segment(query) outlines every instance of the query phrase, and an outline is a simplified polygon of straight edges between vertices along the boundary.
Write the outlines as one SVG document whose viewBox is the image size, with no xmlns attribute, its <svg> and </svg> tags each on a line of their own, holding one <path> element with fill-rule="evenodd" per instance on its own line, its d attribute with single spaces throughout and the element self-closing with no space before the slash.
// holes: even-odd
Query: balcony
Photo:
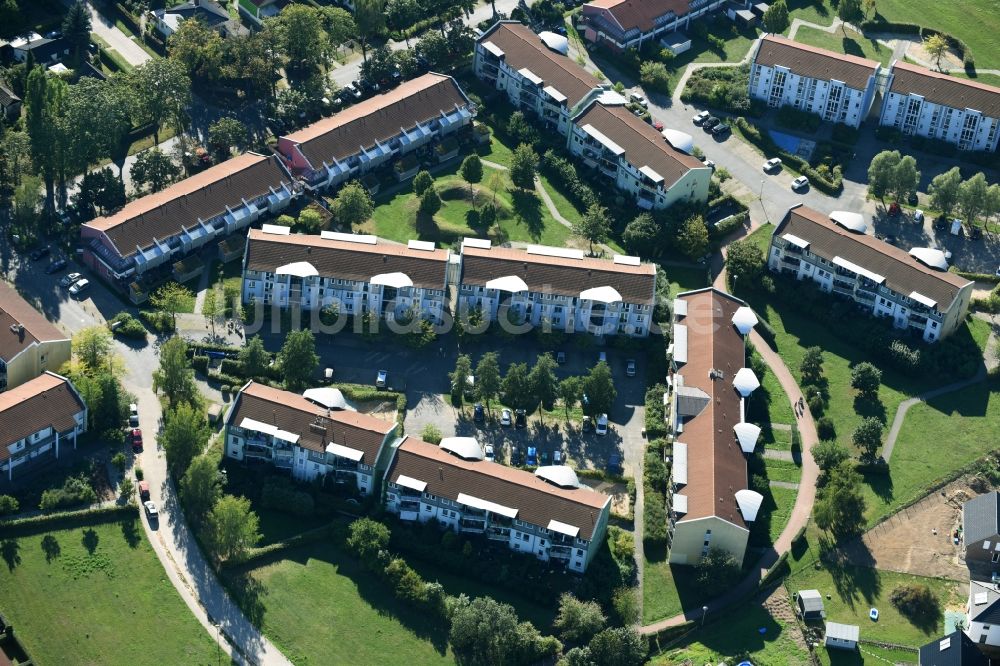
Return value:
<svg viewBox="0 0 1000 666">
<path fill-rule="evenodd" d="M 917 327 L 922 329 L 926 327 L 928 321 L 927 317 L 916 315 L 911 314 L 909 321 L 909 326 Z"/>
<path fill-rule="evenodd" d="M 509 540 L 511 530 L 510 528 L 496 527 L 490 527 L 486 533 L 488 539 L 495 540 L 500 540 L 505 541 Z"/>
<path fill-rule="evenodd" d="M 572 548 L 567 546 L 552 545 L 549 549 L 548 553 L 550 558 L 561 559 L 569 559 L 572 554 Z"/>
<path fill-rule="evenodd" d="M 337 471 L 345 471 L 356 472 L 358 469 L 358 462 L 349 460 L 349 459 L 338 457 L 334 457 L 333 466 Z"/>
<path fill-rule="evenodd" d="M 873 292 L 862 290 L 864 289 L 858 289 L 855 293 L 855 297 L 859 300 L 869 304 L 874 303 L 875 298 L 875 294 Z"/>
<path fill-rule="evenodd" d="M 794 257 L 783 256 L 782 261 L 785 265 L 791 268 L 797 269 L 801 264 L 801 259 Z"/>
<path fill-rule="evenodd" d="M 462 518 L 459 523 L 461 531 L 484 532 L 486 529 L 486 519 L 478 520 Z"/>
</svg>

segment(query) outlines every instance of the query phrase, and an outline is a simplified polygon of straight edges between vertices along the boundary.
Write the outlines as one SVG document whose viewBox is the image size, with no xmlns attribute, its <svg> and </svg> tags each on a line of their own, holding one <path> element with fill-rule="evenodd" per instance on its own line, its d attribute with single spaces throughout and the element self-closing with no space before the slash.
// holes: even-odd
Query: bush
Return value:
<svg viewBox="0 0 1000 666">
<path fill-rule="evenodd" d="M 315 514 L 315 500 L 309 493 L 296 490 L 289 480 L 283 477 L 269 477 L 263 488 L 261 496 L 261 505 L 266 508 L 299 516 L 308 516 Z"/>
<path fill-rule="evenodd" d="M 829 195 L 839 195 L 843 189 L 842 167 L 836 164 L 832 168 L 825 164 L 815 168 L 798 156 L 783 150 L 776 144 L 770 136 L 742 117 L 738 117 L 734 122 L 735 126 L 746 139 L 766 154 L 779 156 L 785 164 L 798 171 L 809 179 L 811 186 Z"/>
<path fill-rule="evenodd" d="M 244 377 L 245 375 L 243 364 L 240 361 L 228 358 L 223 358 L 220 364 L 220 372 L 231 376 Z"/>
<path fill-rule="evenodd" d="M 664 94 L 670 94 L 670 77 L 665 65 L 661 62 L 645 61 L 640 65 L 640 80 L 643 86 Z"/>
<path fill-rule="evenodd" d="M 421 433 L 421 439 L 429 444 L 439 445 L 442 439 L 442 434 L 436 426 L 432 424 L 426 424 Z"/>
<path fill-rule="evenodd" d="M 129 313 L 125 312 L 121 312 L 112 319 L 110 323 L 112 325 L 117 324 L 117 327 L 112 326 L 113 332 L 126 338 L 139 339 L 145 339 L 147 334 L 146 329 L 139 320 Z"/>
<path fill-rule="evenodd" d="M 816 132 L 819 128 L 822 122 L 822 118 L 817 114 L 787 106 L 781 106 L 776 113 L 776 119 L 779 124 L 791 129 L 812 133 Z"/>
<path fill-rule="evenodd" d="M 663 396 L 667 389 L 665 385 L 657 384 L 647 389 L 645 397 L 645 427 L 647 439 L 652 440 L 664 437 L 667 433 L 664 417 Z"/>
<path fill-rule="evenodd" d="M 18 512 L 19 508 L 19 503 L 17 499 L 9 495 L 0 495 L 0 516 L 12 514 Z"/>
<path fill-rule="evenodd" d="M 150 311 L 142 310 L 140 315 L 154 332 L 165 334 L 174 332 L 174 326 L 173 319 L 168 313 L 155 311 Z"/>
<path fill-rule="evenodd" d="M 836 439 L 836 430 L 833 420 L 829 417 L 822 417 L 817 420 L 816 424 L 818 436 L 820 440 L 832 440 Z"/>
<path fill-rule="evenodd" d="M 191 360 L 191 368 L 204 375 L 208 375 L 208 369 L 209 357 L 202 355 L 194 355 Z"/>
<path fill-rule="evenodd" d="M 691 74 L 681 94 L 681 100 L 686 103 L 697 103 L 734 114 L 743 114 L 753 117 L 760 117 L 766 107 L 762 101 L 751 99 L 748 94 L 749 82 L 749 64 L 731 67 L 714 67 L 697 70 Z"/>
<path fill-rule="evenodd" d="M 580 179 L 575 166 L 570 162 L 549 149 L 543 154 L 540 164 L 540 171 L 564 193 L 578 209 L 585 210 L 594 204 L 599 203 L 598 197 L 590 187 Z"/>
<path fill-rule="evenodd" d="M 55 509 L 93 503 L 97 502 L 97 495 L 84 474 L 79 476 L 67 478 L 62 487 L 45 490 L 42 494 L 39 508 L 43 511 L 51 511 Z"/>
</svg>

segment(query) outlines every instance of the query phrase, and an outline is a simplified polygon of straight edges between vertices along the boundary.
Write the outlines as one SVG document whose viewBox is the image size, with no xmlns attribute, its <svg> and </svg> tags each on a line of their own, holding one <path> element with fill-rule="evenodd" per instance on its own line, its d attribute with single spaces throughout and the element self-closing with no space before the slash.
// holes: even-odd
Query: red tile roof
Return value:
<svg viewBox="0 0 1000 666">
<path fill-rule="evenodd" d="M 642 32 L 649 32 L 655 27 L 656 19 L 672 13 L 679 17 L 687 14 L 689 10 L 689 0 L 593 0 L 585 5 L 608 10 L 625 31 L 638 29 Z"/>
<path fill-rule="evenodd" d="M 972 108 L 992 118 L 1000 118 L 1000 88 L 995 87 L 974 81 L 955 77 L 896 60 L 893 64 L 892 69 L 893 76 L 890 92 L 902 95 L 917 94 L 934 103 L 959 109 Z"/>
<path fill-rule="evenodd" d="M 9 445 L 50 426 L 58 432 L 69 431 L 77 425 L 75 416 L 87 409 L 68 379 L 47 371 L 38 377 L 0 394 L 0 463 L 10 458 Z"/>
<path fill-rule="evenodd" d="M 0 279 L 0 360 L 8 362 L 31 345 L 36 343 L 60 340 L 68 340 L 69 336 L 62 332 L 19 295 L 10 285 Z M 15 328 L 19 325 L 24 329 Z"/>
<path fill-rule="evenodd" d="M 768 66 L 784 66 L 797 75 L 826 81 L 837 80 L 854 89 L 864 90 L 880 64 L 875 61 L 855 56 L 838 53 L 800 43 L 777 35 L 766 35 L 762 40 L 755 59 L 755 63 Z"/>
</svg>

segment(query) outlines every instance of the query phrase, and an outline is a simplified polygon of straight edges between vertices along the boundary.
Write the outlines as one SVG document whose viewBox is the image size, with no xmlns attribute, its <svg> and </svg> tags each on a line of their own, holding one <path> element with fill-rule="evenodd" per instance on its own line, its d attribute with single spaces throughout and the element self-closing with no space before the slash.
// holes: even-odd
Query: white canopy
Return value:
<svg viewBox="0 0 1000 666">
<path fill-rule="evenodd" d="M 339 444 L 331 443 L 326 448 L 326 453 L 351 460 L 357 462 L 361 461 L 364 455 L 363 451 L 347 447 Z"/>
<path fill-rule="evenodd" d="M 686 316 L 688 311 L 688 303 L 686 299 L 678 298 L 673 299 L 673 307 L 675 315 L 679 317 Z"/>
<path fill-rule="evenodd" d="M 908 253 L 922 263 L 932 268 L 942 271 L 947 271 L 949 266 L 946 255 L 942 250 L 923 247 L 925 248 L 912 248 Z"/>
<path fill-rule="evenodd" d="M 834 211 L 830 213 L 830 219 L 841 226 L 855 233 L 864 233 L 868 230 L 862 214 L 846 211 Z"/>
<path fill-rule="evenodd" d="M 244 418 L 240 423 L 240 428 L 264 433 L 293 444 L 297 443 L 300 435 L 282 430 L 273 425 L 265 423 L 248 418 Z"/>
<path fill-rule="evenodd" d="M 750 368 L 742 368 L 736 374 L 733 381 L 733 385 L 736 389 L 743 397 L 747 397 L 761 385 L 758 379 Z"/>
<path fill-rule="evenodd" d="M 398 272 L 374 275 L 368 282 L 373 285 L 382 285 L 395 288 L 412 287 L 414 282 L 404 273 Z"/>
<path fill-rule="evenodd" d="M 675 514 L 686 514 L 688 511 L 688 496 L 678 493 L 673 493 L 671 509 Z"/>
<path fill-rule="evenodd" d="M 693 153 L 694 147 L 693 137 L 689 134 L 678 130 L 667 128 L 662 131 L 662 135 L 665 139 L 673 148 L 689 155 Z"/>
<path fill-rule="evenodd" d="M 880 284 L 885 281 L 885 277 L 856 264 L 838 255 L 832 259 L 832 263 L 837 266 L 863 276 L 871 280 L 877 284 Z"/>
<path fill-rule="evenodd" d="M 517 517 L 518 509 L 508 507 L 486 500 L 462 493 L 458 493 L 457 502 L 473 508 L 491 512 L 510 518 Z"/>
<path fill-rule="evenodd" d="M 755 491 L 746 489 L 735 492 L 735 497 L 742 515 L 745 521 L 750 522 L 754 521 L 761 506 L 763 501 L 763 496 L 759 493 Z"/>
<path fill-rule="evenodd" d="M 578 488 L 580 483 L 576 473 L 573 469 L 565 465 L 552 465 L 537 468 L 535 472 L 536 476 L 545 480 L 557 486 L 568 488 Z"/>
<path fill-rule="evenodd" d="M 548 524 L 547 529 L 576 538 L 579 533 L 579 528 L 553 519 Z"/>
<path fill-rule="evenodd" d="M 441 439 L 440 448 L 441 448 L 464 459 L 477 460 L 483 460 L 485 456 L 483 451 L 478 442 L 474 437 L 449 437 Z"/>
<path fill-rule="evenodd" d="M 688 448 L 686 443 L 679 442 L 675 442 L 672 447 L 673 452 L 672 471 L 673 481 L 677 484 L 686 485 L 688 481 Z"/>
<path fill-rule="evenodd" d="M 495 289 L 501 291 L 510 292 L 514 293 L 519 292 L 528 291 L 528 286 L 520 277 L 513 275 L 496 278 L 489 281 L 484 285 L 488 289 Z"/>
<path fill-rule="evenodd" d="M 276 235 L 290 235 L 290 227 L 280 225 L 266 224 L 266 223 L 262 225 L 262 232 L 264 233 Z"/>
<path fill-rule="evenodd" d="M 400 475 L 396 480 L 396 484 L 400 486 L 405 487 L 418 492 L 422 492 L 427 488 L 427 483 L 423 481 L 404 475 Z"/>
<path fill-rule="evenodd" d="M 928 297 L 916 291 L 914 291 L 909 294 L 909 298 L 910 298 L 930 308 L 936 308 L 937 304 L 935 300 Z"/>
<path fill-rule="evenodd" d="M 563 55 L 567 55 L 569 43 L 567 37 L 548 31 L 539 32 L 539 36 L 548 48 Z"/>
<path fill-rule="evenodd" d="M 683 364 L 688 362 L 688 330 L 686 325 L 680 324 L 674 324 L 673 329 L 673 360 L 677 363 Z"/>
<path fill-rule="evenodd" d="M 737 309 L 732 318 L 732 322 L 739 332 L 743 335 L 747 335 L 753 328 L 758 323 L 758 319 L 751 308 L 746 306 L 742 306 Z"/>
<path fill-rule="evenodd" d="M 761 431 L 760 427 L 753 423 L 739 423 L 734 426 L 734 431 L 741 448 L 744 453 L 752 453 L 756 446 Z"/>
<path fill-rule="evenodd" d="M 580 293 L 580 299 L 600 302 L 608 304 L 623 301 L 622 297 L 617 290 L 610 286 L 603 286 L 585 290 Z"/>
<path fill-rule="evenodd" d="M 275 271 L 275 275 L 289 275 L 297 277 L 305 277 L 318 276 L 318 271 L 310 262 L 295 262 L 278 267 Z"/>
<path fill-rule="evenodd" d="M 345 410 L 350 409 L 342 393 L 339 389 L 328 387 L 307 389 L 303 394 L 304 398 L 328 409 L 335 410 Z"/>
</svg>

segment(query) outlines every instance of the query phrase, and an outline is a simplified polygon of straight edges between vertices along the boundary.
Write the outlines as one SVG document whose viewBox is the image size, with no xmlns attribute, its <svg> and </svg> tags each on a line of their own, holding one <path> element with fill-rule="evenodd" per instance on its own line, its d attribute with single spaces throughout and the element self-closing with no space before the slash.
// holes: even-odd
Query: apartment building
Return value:
<svg viewBox="0 0 1000 666">
<path fill-rule="evenodd" d="M 669 561 L 675 564 L 694 565 L 715 546 L 727 551 L 739 562 L 743 562 L 752 523 L 756 518 L 764 497 L 749 488 L 746 455 L 753 453 L 761 428 L 745 421 L 746 400 L 760 383 L 746 365 L 745 337 L 756 323 L 757 319 L 743 301 L 713 288 L 680 293 L 674 301 L 673 340 L 668 351 L 672 373 L 668 378 L 667 423 L 672 442 L 671 479 L 668 503 L 671 538 Z"/>
<path fill-rule="evenodd" d="M 465 238 L 462 247 L 461 275 L 458 291 L 459 307 L 468 312 L 480 310 L 486 323 L 505 316 L 509 322 L 529 324 L 534 327 L 551 326 L 552 330 L 569 333 L 585 332 L 600 336 L 621 334 L 636 337 L 648 336 L 653 313 L 656 275 L 654 265 L 641 263 L 638 257 L 617 256 L 612 260 L 586 258 L 582 250 L 532 245 L 523 250 L 492 246 L 489 240 Z"/>
<path fill-rule="evenodd" d="M 194 253 L 207 244 L 249 226 L 263 217 L 281 212 L 298 195 L 299 189 L 278 158 L 247 153 L 221 163 L 162 190 L 131 202 L 115 214 L 93 220 L 82 225 L 83 262 L 117 289 L 135 294 L 139 288 L 130 286 L 143 276 L 154 277 L 169 271 L 172 263 Z"/>
<path fill-rule="evenodd" d="M 1000 88 L 934 71 L 896 60 L 889 70 L 889 85 L 884 97 L 879 124 L 893 127 L 908 135 L 917 135 L 954 144 L 961 150 L 997 151 L 1000 122 Z"/>
<path fill-rule="evenodd" d="M 75 450 L 78 436 L 87 430 L 87 406 L 69 380 L 52 372 L 46 372 L 0 394 L 0 473 L 9 481 L 25 473 L 45 461 L 59 458 L 61 450 L 70 444 Z"/>
<path fill-rule="evenodd" d="M 541 467 L 534 474 L 485 460 L 479 444 L 470 437 L 445 438 L 438 447 L 408 436 L 398 445 L 385 476 L 386 509 L 404 521 L 436 521 L 444 527 L 461 533 L 480 534 L 515 551 L 532 554 L 541 560 L 562 563 L 571 571 L 583 573 L 603 543 L 610 512 L 611 497 L 581 485 L 572 469 L 564 466 Z"/>
<path fill-rule="evenodd" d="M 375 473 L 384 469 L 396 431 L 396 423 L 353 411 L 337 389 L 311 389 L 302 395 L 273 388 L 250 381 L 240 391 L 225 417 L 225 453 L 228 457 L 250 464 L 265 464 L 288 472 L 298 481 L 309 481 L 331 474 L 336 481 L 355 484 L 362 494 L 373 492 Z"/>
<path fill-rule="evenodd" d="M 692 20 L 698 19 L 727 5 L 726 0 L 594 0 L 583 5 L 579 29 L 588 42 L 604 45 L 620 52 L 630 48 L 641 48 L 645 42 L 659 39 L 669 34 L 689 27 Z"/>
<path fill-rule="evenodd" d="M 435 73 L 428 73 L 404 83 L 392 90 L 363 101 L 294 133 L 279 138 L 277 149 L 292 173 L 303 179 L 307 187 L 314 190 L 329 188 L 360 177 L 405 155 L 419 155 L 428 151 L 446 137 L 471 124 L 477 110 L 453 77 Z"/>
<path fill-rule="evenodd" d="M 973 283 L 949 271 L 944 252 L 931 248 L 914 248 L 907 252 L 866 234 L 867 226 L 860 214 L 836 210 L 828 215 L 799 204 L 790 209 L 773 232 L 768 257 L 768 267 L 775 272 L 794 275 L 799 280 L 813 280 L 822 291 L 851 299 L 874 316 L 891 318 L 895 327 L 911 330 L 929 343 L 950 335 L 965 318 L 971 298 Z"/>
<path fill-rule="evenodd" d="M 446 281 L 451 252 L 426 241 L 410 241 L 406 246 L 388 242 L 371 235 L 324 232 L 319 236 L 290 234 L 287 227 L 265 225 L 261 230 L 253 229 L 248 234 L 243 266 L 242 299 L 244 303 L 254 302 L 285 308 L 295 305 L 305 310 L 319 310 L 333 304 L 341 314 L 359 315 L 365 312 L 376 313 L 380 319 L 392 319 L 414 314 L 440 324 L 447 306 Z"/>
<path fill-rule="evenodd" d="M 834 52 L 800 43 L 777 35 L 766 35 L 759 42 L 752 60 L 749 90 L 750 97 L 767 102 L 770 107 L 788 106 L 818 115 L 826 121 L 842 123 L 855 128 L 866 118 L 871 108 L 878 86 L 881 68 L 878 62 L 863 58 Z"/>
<path fill-rule="evenodd" d="M 478 77 L 505 94 L 513 105 L 536 118 L 547 128 L 565 137 L 568 150 L 582 162 L 610 179 L 619 189 L 632 195 L 643 209 L 666 208 L 680 200 L 706 201 L 712 170 L 689 154 L 670 145 L 659 132 L 625 109 L 626 99 L 606 86 L 565 55 L 548 47 L 542 37 L 520 23 L 499 21 L 478 40 L 475 57 L 475 70 Z"/>
<path fill-rule="evenodd" d="M 13 287 L 0 279 L 0 392 L 17 387 L 47 371 L 56 371 L 71 358 L 71 339 L 50 322 L 19 295 Z"/>
</svg>

